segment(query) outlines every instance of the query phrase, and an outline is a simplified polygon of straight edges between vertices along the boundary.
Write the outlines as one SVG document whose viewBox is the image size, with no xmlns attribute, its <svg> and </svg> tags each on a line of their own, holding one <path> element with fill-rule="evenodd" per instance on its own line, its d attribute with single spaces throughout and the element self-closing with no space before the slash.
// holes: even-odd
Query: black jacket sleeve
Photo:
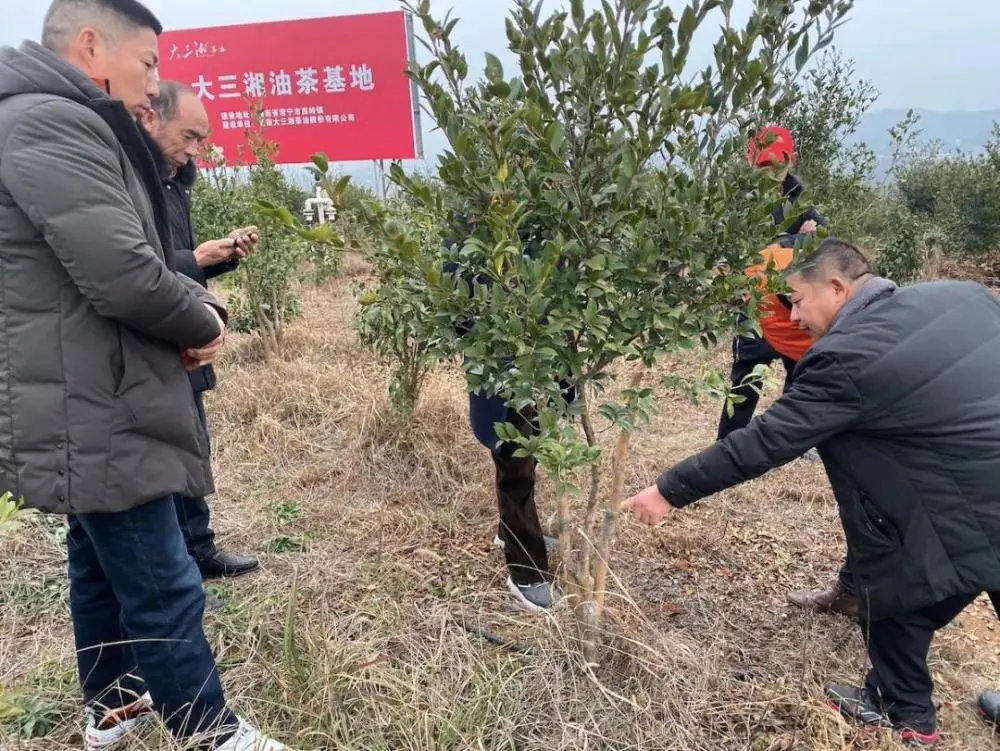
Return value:
<svg viewBox="0 0 1000 751">
<path fill-rule="evenodd" d="M 185 249 L 174 250 L 175 255 L 176 267 L 177 272 L 187 277 L 196 281 L 203 287 L 207 287 L 207 277 L 204 271 L 197 262 L 194 251 Z"/>
<path fill-rule="evenodd" d="M 862 397 L 840 364 L 828 354 L 810 352 L 799 362 L 791 388 L 764 413 L 756 418 L 745 428 L 735 431 L 702 452 L 685 460 L 660 476 L 657 481 L 659 491 L 674 507 L 682 507 L 766 473 L 799 457 L 809 449 L 850 428 L 862 412 Z"/>
<path fill-rule="evenodd" d="M 829 220 L 813 206 L 809 206 L 806 211 L 799 215 L 790 227 L 786 230 L 786 234 L 795 235 L 800 234 L 803 224 L 810 220 L 815 221 L 818 226 L 829 227 Z"/>
<path fill-rule="evenodd" d="M 239 266 L 239 259 L 216 264 L 205 268 L 200 267 L 192 250 L 180 249 L 174 251 L 178 272 L 196 281 L 203 286 L 207 286 L 207 280 L 223 274 L 235 271 Z"/>
<path fill-rule="evenodd" d="M 207 279 L 211 279 L 224 274 L 232 272 L 238 269 L 239 265 L 239 261 L 237 258 L 233 260 L 224 262 L 210 266 L 202 271 Z"/>
</svg>

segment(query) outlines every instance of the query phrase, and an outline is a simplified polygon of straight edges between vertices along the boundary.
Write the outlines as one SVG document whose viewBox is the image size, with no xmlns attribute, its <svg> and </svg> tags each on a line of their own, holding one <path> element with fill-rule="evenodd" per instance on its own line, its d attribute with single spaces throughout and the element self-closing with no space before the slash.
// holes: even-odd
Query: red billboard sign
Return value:
<svg viewBox="0 0 1000 751">
<path fill-rule="evenodd" d="M 419 112 L 414 87 L 405 72 L 412 55 L 413 34 L 409 15 L 403 11 L 206 28 L 164 32 L 160 39 L 161 78 L 189 84 L 207 108 L 213 130 L 212 141 L 230 165 L 239 157 L 248 160 L 245 131 L 251 125 L 251 104 L 260 102 L 265 138 L 278 144 L 278 163 L 307 163 L 313 153 L 322 151 L 333 161 L 419 158 Z"/>
</svg>

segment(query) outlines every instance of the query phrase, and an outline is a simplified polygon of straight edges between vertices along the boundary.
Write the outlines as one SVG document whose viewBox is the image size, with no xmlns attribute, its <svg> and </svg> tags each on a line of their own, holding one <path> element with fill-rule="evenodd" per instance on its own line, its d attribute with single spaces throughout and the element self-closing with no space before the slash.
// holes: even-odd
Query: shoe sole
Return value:
<svg viewBox="0 0 1000 751">
<path fill-rule="evenodd" d="M 919 734 L 915 731 L 905 729 L 897 732 L 903 745 L 909 747 L 928 748 L 937 744 L 940 740 L 940 733 L 936 731 L 934 735 Z"/>
<path fill-rule="evenodd" d="M 855 722 L 867 727 L 879 727 L 888 729 L 892 729 L 892 725 L 886 722 L 874 723 L 865 722 L 864 720 L 853 715 L 846 714 L 839 705 L 832 700 L 826 701 L 827 707 L 845 719 Z M 896 732 L 904 746 L 911 747 L 930 747 L 936 744 L 940 739 L 940 735 L 927 739 L 910 736 L 906 738 L 906 733 L 898 731 Z"/>
<path fill-rule="evenodd" d="M 228 573 L 207 574 L 200 572 L 203 581 L 208 581 L 229 580 L 241 578 L 259 571 L 260 567 L 259 565 L 249 569 L 240 572 Z"/>
<path fill-rule="evenodd" d="M 151 713 L 135 719 L 132 725 L 124 729 L 120 735 L 113 739 L 105 741 L 93 738 L 85 732 L 84 737 L 84 747 L 85 751 L 107 751 L 119 747 L 126 741 L 134 737 L 148 728 L 153 723 L 154 715 Z"/>
<path fill-rule="evenodd" d="M 508 591 L 514 596 L 518 608 L 523 611 L 534 614 L 548 614 L 551 608 L 545 608 L 535 604 L 526 598 L 513 581 L 508 578 L 507 583 Z"/>
</svg>

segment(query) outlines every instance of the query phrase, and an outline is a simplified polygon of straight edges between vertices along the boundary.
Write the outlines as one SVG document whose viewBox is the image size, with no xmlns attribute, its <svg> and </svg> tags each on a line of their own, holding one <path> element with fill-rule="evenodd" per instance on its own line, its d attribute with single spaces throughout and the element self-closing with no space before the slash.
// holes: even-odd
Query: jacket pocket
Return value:
<svg viewBox="0 0 1000 751">
<path fill-rule="evenodd" d="M 130 359 L 128 355 L 128 347 L 123 337 L 123 330 L 120 324 L 116 324 L 116 348 L 113 354 L 111 366 L 115 386 L 113 392 L 118 407 L 123 411 L 128 423 L 133 426 L 136 422 L 136 414 L 127 396 L 127 392 L 132 388 L 134 379 L 133 369 L 130 365 Z"/>
<path fill-rule="evenodd" d="M 866 531 L 876 540 L 894 549 L 902 547 L 902 539 L 896 526 L 884 513 L 880 511 L 867 493 L 861 492 L 859 496 L 862 518 Z"/>
<path fill-rule="evenodd" d="M 120 324 L 115 323 L 116 339 L 116 345 L 111 358 L 110 365 L 112 373 L 113 385 L 113 393 L 116 398 L 120 398 L 124 390 L 126 373 L 124 347 L 122 339 L 122 330 Z"/>
<path fill-rule="evenodd" d="M 876 579 L 890 574 L 898 562 L 902 551 L 902 540 L 897 528 L 891 520 L 878 508 L 870 497 L 862 491 L 855 491 L 849 507 L 845 509 L 842 516 L 848 546 L 856 562 L 856 567 L 863 578 L 871 577 Z"/>
</svg>

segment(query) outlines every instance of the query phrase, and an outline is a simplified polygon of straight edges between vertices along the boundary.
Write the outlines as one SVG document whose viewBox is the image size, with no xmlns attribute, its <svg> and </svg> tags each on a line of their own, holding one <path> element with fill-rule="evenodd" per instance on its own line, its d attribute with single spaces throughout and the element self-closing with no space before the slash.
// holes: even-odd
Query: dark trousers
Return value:
<svg viewBox="0 0 1000 751">
<path fill-rule="evenodd" d="M 738 336 L 733 341 L 733 361 L 731 373 L 734 394 L 744 398 L 739 403 L 734 403 L 732 416 L 724 407 L 719 423 L 718 436 L 720 440 L 735 430 L 745 427 L 750 423 L 759 402 L 760 396 L 756 389 L 760 384 L 742 384 L 758 365 L 768 365 L 779 359 L 783 362 L 786 374 L 783 390 L 787 390 L 790 386 L 796 362 L 778 353 L 761 337 Z"/>
<path fill-rule="evenodd" d="M 177 517 L 189 554 L 197 561 L 208 559 L 215 555 L 217 551 L 214 532 L 210 526 L 210 511 L 205 498 L 176 495 L 174 499 Z M 194 396 L 199 418 L 206 441 L 209 434 L 202 392 L 195 392 Z"/>
<path fill-rule="evenodd" d="M 491 452 L 496 469 L 496 491 L 500 517 L 498 535 L 503 544 L 506 562 L 511 579 L 515 584 L 526 585 L 550 580 L 546 546 L 535 503 L 535 484 L 536 460 L 532 458 L 518 458 L 513 456 L 516 446 L 505 443 L 500 450 Z M 519 428 L 526 436 L 534 430 L 531 420 L 513 411 L 508 411 L 507 420 Z"/>
<path fill-rule="evenodd" d="M 930 732 L 936 725 L 935 709 L 932 700 L 933 683 L 927 665 L 927 655 L 934 632 L 949 623 L 977 597 L 978 593 L 955 596 L 929 607 L 885 619 L 860 623 L 865 636 L 872 667 L 866 681 L 867 688 L 879 696 L 893 723 L 905 723 L 919 732 Z"/>
<path fill-rule="evenodd" d="M 227 708 L 216 664 L 202 627 L 204 596 L 199 571 L 185 548 L 171 496 L 123 512 L 69 516 L 68 557 L 71 607 L 80 681 L 85 701 L 112 708 L 132 702 L 148 688 L 155 706 L 172 733 L 181 738 L 219 726 L 235 726 L 237 719 Z"/>
</svg>

